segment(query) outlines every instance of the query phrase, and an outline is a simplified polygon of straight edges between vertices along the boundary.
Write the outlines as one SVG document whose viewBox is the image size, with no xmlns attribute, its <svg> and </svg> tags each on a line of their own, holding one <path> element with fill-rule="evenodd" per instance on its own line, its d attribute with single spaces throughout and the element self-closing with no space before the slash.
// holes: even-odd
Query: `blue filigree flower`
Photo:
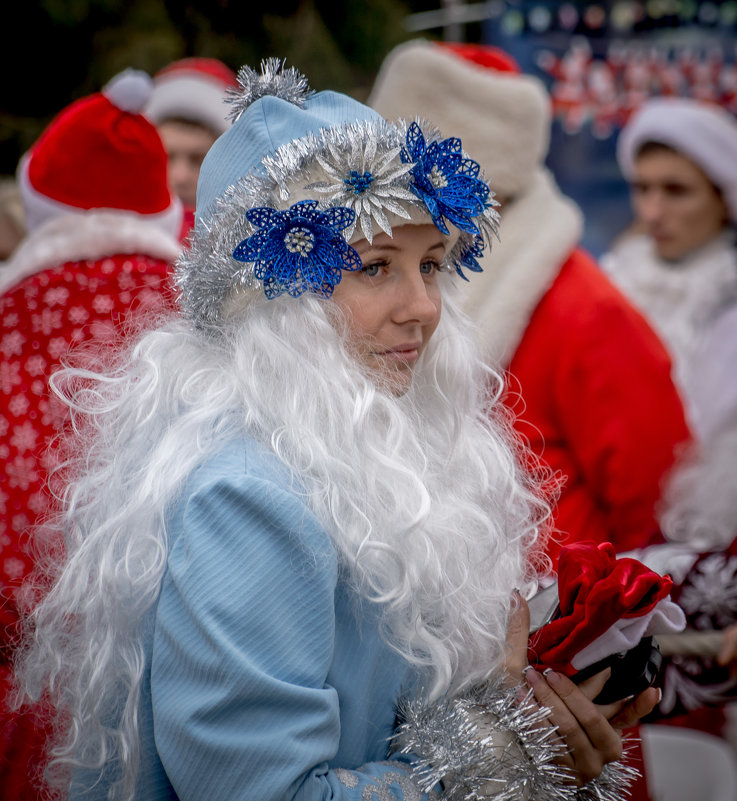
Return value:
<svg viewBox="0 0 737 801">
<path fill-rule="evenodd" d="M 490 189 L 478 176 L 480 168 L 478 163 L 463 156 L 461 142 L 458 138 L 450 138 L 426 144 L 425 138 L 418 124 L 414 121 L 407 130 L 406 145 L 401 154 L 403 163 L 413 163 L 410 173 L 410 190 L 424 202 L 437 228 L 445 234 L 449 234 L 446 220 L 465 232 L 479 234 L 479 229 L 473 219 L 485 210 Z"/>
<path fill-rule="evenodd" d="M 460 253 L 459 264 L 456 265 L 456 271 L 459 276 L 465 280 L 468 280 L 462 271 L 462 267 L 474 272 L 482 272 L 483 270 L 477 259 L 482 256 L 485 248 L 485 242 L 482 234 L 474 235 L 473 241 L 470 246 Z"/>
<path fill-rule="evenodd" d="M 267 207 L 253 208 L 246 212 L 246 219 L 260 229 L 239 244 L 232 253 L 237 261 L 254 262 L 254 275 L 262 284 L 267 298 L 271 299 L 285 293 L 297 298 L 307 290 L 330 298 L 336 284 L 340 282 L 343 270 L 355 271 L 361 269 L 362 264 L 359 255 L 346 241 L 341 232 L 354 222 L 355 214 L 351 209 L 340 207 L 318 210 L 316 200 L 299 201 L 283 211 Z"/>
</svg>

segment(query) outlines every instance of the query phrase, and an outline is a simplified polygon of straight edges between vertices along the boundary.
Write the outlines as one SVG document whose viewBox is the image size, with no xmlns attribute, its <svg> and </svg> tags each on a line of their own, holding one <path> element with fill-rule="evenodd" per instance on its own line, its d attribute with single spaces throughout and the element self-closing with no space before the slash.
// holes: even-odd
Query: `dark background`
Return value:
<svg viewBox="0 0 737 801">
<path fill-rule="evenodd" d="M 418 36 L 498 44 L 514 55 L 525 70 L 541 77 L 552 91 L 559 79 L 541 58 L 562 60 L 582 40 L 591 49 L 591 62 L 605 61 L 613 49 L 624 44 L 658 52 L 667 60 L 688 46 L 703 60 L 717 47 L 726 67 L 734 67 L 737 25 L 737 2 L 694 2 L 690 0 L 649 0 L 641 2 L 541 2 L 537 0 L 491 0 L 466 4 L 464 22 L 443 27 L 442 21 L 423 19 L 420 14 L 461 2 L 457 0 L 342 0 L 270 0 L 266 3 L 224 0 L 16 0 L 3 8 L 2 87 L 0 91 L 0 175 L 13 175 L 19 159 L 56 112 L 75 99 L 100 89 L 111 77 L 129 66 L 153 73 L 171 61 L 186 56 L 216 56 L 235 69 L 245 63 L 256 65 L 264 56 L 281 56 L 307 74 L 314 89 L 333 88 L 365 100 L 384 56 L 400 41 Z M 624 117 L 615 121 L 609 131 L 596 130 L 596 120 L 584 110 L 575 123 L 559 113 L 553 126 L 549 164 L 564 191 L 579 202 L 587 218 L 584 245 L 598 256 L 630 220 L 627 190 L 614 160 L 614 143 Z M 652 95 L 662 91 L 655 81 L 647 90 Z"/>
</svg>

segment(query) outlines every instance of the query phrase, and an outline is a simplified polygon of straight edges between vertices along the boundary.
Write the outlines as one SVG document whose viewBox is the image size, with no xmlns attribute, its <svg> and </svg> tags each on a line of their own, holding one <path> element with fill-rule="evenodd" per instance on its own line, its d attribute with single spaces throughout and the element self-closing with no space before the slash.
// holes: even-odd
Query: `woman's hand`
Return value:
<svg viewBox="0 0 737 801">
<path fill-rule="evenodd" d="M 622 757 L 621 730 L 633 725 L 653 708 L 659 699 L 659 691 L 651 687 L 634 698 L 603 706 L 595 705 L 592 699 L 599 694 L 610 674 L 609 669 L 589 678 L 578 686 L 567 677 L 554 671 L 538 672 L 527 665 L 527 642 L 529 635 L 529 612 L 526 602 L 520 596 L 518 605 L 511 613 L 507 635 L 509 649 L 508 668 L 512 677 L 518 676 L 524 671 L 525 680 L 532 689 L 537 701 L 551 710 L 549 722 L 557 727 L 558 735 L 565 743 L 568 753 L 563 762 L 582 784 L 598 776 L 606 764 Z"/>
</svg>

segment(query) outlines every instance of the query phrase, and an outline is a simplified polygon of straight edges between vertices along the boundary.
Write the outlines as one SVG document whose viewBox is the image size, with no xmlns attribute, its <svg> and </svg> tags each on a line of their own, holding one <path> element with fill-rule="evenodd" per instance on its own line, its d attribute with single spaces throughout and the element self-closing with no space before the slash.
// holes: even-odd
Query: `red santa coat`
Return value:
<svg viewBox="0 0 737 801">
<path fill-rule="evenodd" d="M 45 735 L 30 715 L 16 716 L 1 708 L 10 681 L 12 651 L 19 617 L 17 590 L 34 566 L 28 527 L 49 509 L 49 493 L 45 486 L 49 466 L 48 445 L 66 417 L 64 409 L 49 391 L 48 380 L 72 347 L 93 338 L 107 340 L 123 330 L 135 315 L 159 313 L 172 305 L 170 281 L 171 264 L 180 251 L 180 243 L 162 230 L 131 215 L 92 213 L 55 218 L 34 231 L 0 272 L 0 457 L 5 467 L 0 473 L 0 786 L 5 800 L 36 799 L 36 792 L 28 783 L 26 765 L 36 766 Z"/>
<path fill-rule="evenodd" d="M 669 356 L 648 323 L 577 244 L 583 231 L 580 211 L 562 195 L 545 169 L 539 171 L 527 192 L 503 208 L 499 239 L 483 262 L 484 272 L 473 276 L 461 298 L 465 310 L 477 326 L 480 343 L 490 362 L 508 371 L 507 403 L 516 414 L 516 428 L 529 442 L 533 451 L 565 480 L 553 518 L 559 532 L 548 551 L 554 559 L 562 543 L 589 539 L 612 542 L 619 551 L 647 544 L 656 531 L 655 510 L 663 479 L 681 443 L 690 438 L 680 398 L 671 377 Z"/>
<path fill-rule="evenodd" d="M 682 404 L 671 378 L 671 363 L 665 348 L 639 312 L 628 303 L 585 252 L 575 249 L 537 306 L 509 365 L 510 386 L 519 385 L 520 395 L 510 392 L 507 399 L 514 409 L 523 398 L 515 425 L 537 454 L 566 479 L 555 514 L 555 522 L 565 541 L 589 539 L 612 542 L 619 552 L 638 547 L 658 532 L 654 509 L 661 493 L 661 480 L 673 463 L 678 445 L 689 438 Z M 548 550 L 556 554 L 560 544 L 554 542 Z"/>
</svg>

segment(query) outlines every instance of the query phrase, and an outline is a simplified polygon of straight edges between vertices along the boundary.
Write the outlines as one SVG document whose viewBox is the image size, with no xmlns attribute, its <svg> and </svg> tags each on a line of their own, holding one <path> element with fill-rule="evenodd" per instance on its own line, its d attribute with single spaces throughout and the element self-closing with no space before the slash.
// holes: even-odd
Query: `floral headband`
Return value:
<svg viewBox="0 0 737 801">
<path fill-rule="evenodd" d="M 289 140 L 261 159 L 259 167 L 240 177 L 218 197 L 208 215 L 199 222 L 189 248 L 179 261 L 175 272 L 182 308 L 200 327 L 218 326 L 227 300 L 234 290 L 261 288 L 268 299 L 284 294 L 296 297 L 308 291 L 329 298 L 345 271 L 361 270 L 361 259 L 349 242 L 361 235 L 370 242 L 380 230 L 391 235 L 392 226 L 432 222 L 445 235 L 458 234 L 442 266 L 466 279 L 463 270 L 481 271 L 478 259 L 497 230 L 498 218 L 492 192 L 481 176 L 479 165 L 464 154 L 459 138 L 444 138 L 422 121 L 390 123 L 377 117 L 344 122 Z M 310 99 L 321 97 L 310 90 L 303 76 L 294 69 L 285 70 L 278 59 L 264 61 L 260 75 L 246 66 L 238 73 L 241 90 L 232 97 L 234 129 L 261 98 L 278 97 L 299 108 L 309 106 Z"/>
</svg>

